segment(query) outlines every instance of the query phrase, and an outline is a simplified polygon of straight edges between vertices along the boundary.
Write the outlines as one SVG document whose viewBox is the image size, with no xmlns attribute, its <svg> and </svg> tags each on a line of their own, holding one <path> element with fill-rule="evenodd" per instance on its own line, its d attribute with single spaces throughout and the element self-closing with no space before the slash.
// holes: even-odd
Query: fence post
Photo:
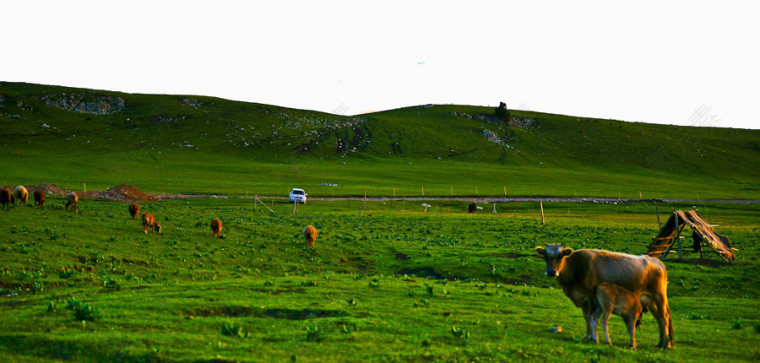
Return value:
<svg viewBox="0 0 760 363">
<path fill-rule="evenodd" d="M 544 212 L 542 204 L 542 200 L 540 200 L 540 206 L 541 214 L 542 224 L 545 224 L 545 219 Z"/>
</svg>

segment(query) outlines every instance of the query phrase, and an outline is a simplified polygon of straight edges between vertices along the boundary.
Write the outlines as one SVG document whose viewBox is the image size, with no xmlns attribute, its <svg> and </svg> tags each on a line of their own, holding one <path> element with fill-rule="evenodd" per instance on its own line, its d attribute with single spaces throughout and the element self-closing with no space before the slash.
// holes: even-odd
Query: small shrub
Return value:
<svg viewBox="0 0 760 363">
<path fill-rule="evenodd" d="M 380 284 L 380 279 L 378 278 L 372 278 L 369 282 L 368 286 L 371 288 L 379 288 Z"/>
<path fill-rule="evenodd" d="M 760 334 L 760 323 L 759 323 L 755 325 L 754 324 L 754 329 L 756 332 L 756 333 Z"/>
<path fill-rule="evenodd" d="M 245 335 L 243 328 L 241 326 L 237 325 L 234 322 L 228 321 L 223 324 L 221 331 L 223 335 L 229 336 L 233 336 L 244 337 Z"/>
<path fill-rule="evenodd" d="M 56 302 L 51 300 L 51 301 L 48 302 L 47 311 L 49 312 L 53 312 L 57 310 Z"/>
<path fill-rule="evenodd" d="M 31 290 L 34 294 L 35 292 L 35 294 L 44 292 L 44 284 L 40 282 L 36 282 L 32 285 Z"/>
<path fill-rule="evenodd" d="M 743 327 L 743 323 L 741 322 L 736 322 L 732 325 L 731 329 L 738 330 L 742 328 Z"/>
<path fill-rule="evenodd" d="M 456 326 L 452 326 L 451 332 L 453 336 L 462 340 L 463 345 L 466 345 L 470 336 L 469 330 L 468 332 L 467 329 L 463 327 L 458 329 Z"/>
<path fill-rule="evenodd" d="M 59 273 L 59 277 L 63 279 L 66 279 L 70 277 L 74 274 L 75 270 L 73 268 L 63 267 Z"/>
<path fill-rule="evenodd" d="M 690 312 L 689 319 L 692 320 L 702 320 L 707 318 L 703 315 L 700 315 L 692 312 L 691 314 Z"/>
<path fill-rule="evenodd" d="M 76 320 L 85 321 L 95 321 L 99 319 L 100 315 L 98 311 L 93 307 L 88 304 L 84 303 L 80 303 L 74 310 L 74 316 Z"/>
<path fill-rule="evenodd" d="M 65 309 L 70 310 L 74 310 L 80 306 L 81 306 L 82 302 L 77 299 L 73 297 L 69 297 L 71 298 L 66 299 L 65 303 L 66 303 Z"/>
<path fill-rule="evenodd" d="M 107 278 L 103 280 L 103 287 L 109 289 L 113 289 L 117 290 L 121 288 L 121 287 L 116 280 L 111 277 L 107 277 Z"/>
<path fill-rule="evenodd" d="M 307 327 L 307 335 L 306 340 L 310 342 L 321 342 L 325 337 L 323 331 L 319 329 L 317 325 L 314 325 L 310 327 Z"/>
</svg>

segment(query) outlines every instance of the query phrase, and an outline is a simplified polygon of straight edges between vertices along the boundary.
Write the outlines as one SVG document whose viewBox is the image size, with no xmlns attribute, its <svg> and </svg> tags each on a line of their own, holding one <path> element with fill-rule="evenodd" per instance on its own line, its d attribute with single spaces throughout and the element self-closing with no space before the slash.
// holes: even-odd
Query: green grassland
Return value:
<svg viewBox="0 0 760 363">
<path fill-rule="evenodd" d="M 197 96 L 146 95 L 0 82 L 0 153 L 3 159 L 2 185 L 53 183 L 69 189 L 105 189 L 121 183 L 132 184 L 149 193 L 245 194 L 282 195 L 294 186 L 304 187 L 313 196 L 347 195 L 400 196 L 438 195 L 471 196 L 532 195 L 710 199 L 760 199 L 760 131 L 644 124 L 512 110 L 513 126 L 489 123 L 493 108 L 451 105 L 419 106 L 348 117 L 316 112 Z M 85 113 L 71 106 L 77 102 L 122 106 L 103 110 L 104 114 Z M 323 183 L 339 184 L 335 187 L 323 187 Z"/>
<path fill-rule="evenodd" d="M 655 125 L 513 110 L 510 124 L 493 123 L 489 107 L 448 105 L 417 106 L 350 117 L 200 96 L 146 95 L 0 82 L 0 185 L 51 183 L 71 190 L 104 189 L 126 182 L 146 192 L 262 196 L 272 212 L 250 198 L 204 198 L 141 203 L 142 211 L 155 214 L 165 233 L 144 235 L 139 222 L 128 218 L 126 203 L 81 199 L 78 214 L 63 211 L 63 197 L 50 195 L 44 209 L 20 205 L 0 211 L 0 361 L 373 361 L 740 361 L 760 359 L 760 223 L 759 204 L 701 202 L 710 199 L 760 199 L 760 131 Z M 645 316 L 637 352 L 625 349 L 627 338 L 620 318 L 611 320 L 612 347 L 583 342 L 584 324 L 581 313 L 543 273 L 544 264 L 533 252 L 537 244 L 562 242 L 573 248 L 600 248 L 640 255 L 657 232 L 656 207 L 662 212 L 694 206 L 738 247 L 736 262 L 725 264 L 709 250 L 704 261 L 686 248 L 686 262 L 665 261 L 669 272 L 669 295 L 675 330 L 675 350 L 658 351 L 656 322 Z M 698 200 L 681 204 L 543 203 L 547 224 L 541 224 L 537 203 L 498 203 L 498 213 L 464 213 L 468 202 L 431 200 L 426 213 L 417 201 L 310 201 L 293 214 L 293 206 L 279 199 L 292 187 L 304 187 L 311 197 L 350 196 L 424 196 L 587 196 L 656 199 L 677 198 Z M 301 233 L 308 223 L 320 230 L 316 249 L 307 248 Z M 224 221 L 223 238 L 214 239 L 208 224 L 214 216 Z"/>
<path fill-rule="evenodd" d="M 43 209 L 20 205 L 0 212 L 0 288 L 0 361 L 42 361 L 64 359 L 92 361 L 514 361 L 740 361 L 760 359 L 760 283 L 760 228 L 757 204 L 699 204 L 700 214 L 734 242 L 739 260 L 726 265 L 710 250 L 705 261 L 665 262 L 669 272 L 669 295 L 675 330 L 675 350 L 657 350 L 657 323 L 647 314 L 637 335 L 640 350 L 630 352 L 622 319 L 613 316 L 610 327 L 614 348 L 582 341 L 585 328 L 581 313 L 562 293 L 554 281 L 543 276 L 544 264 L 534 253 L 535 245 L 560 241 L 573 248 L 600 248 L 637 254 L 642 253 L 658 230 L 653 203 L 588 204 L 544 203 L 547 224 L 542 225 L 536 203 L 499 204 L 497 213 L 466 214 L 466 202 L 429 201 L 433 206 L 425 213 L 419 202 L 310 202 L 293 215 L 293 205 L 266 199 L 274 214 L 248 198 L 213 198 L 141 203 L 142 210 L 155 214 L 165 233 L 143 235 L 140 223 L 129 218 L 126 203 L 82 200 L 79 215 L 63 211 L 63 200 L 52 195 Z M 320 229 L 316 249 L 307 248 L 301 233 L 307 223 Z M 208 224 L 214 216 L 224 221 L 223 238 L 214 239 Z M 661 212 L 692 206 L 658 204 Z M 687 249 L 684 257 L 692 259 L 700 255 Z M 563 327 L 562 333 L 549 332 L 554 325 Z"/>
</svg>

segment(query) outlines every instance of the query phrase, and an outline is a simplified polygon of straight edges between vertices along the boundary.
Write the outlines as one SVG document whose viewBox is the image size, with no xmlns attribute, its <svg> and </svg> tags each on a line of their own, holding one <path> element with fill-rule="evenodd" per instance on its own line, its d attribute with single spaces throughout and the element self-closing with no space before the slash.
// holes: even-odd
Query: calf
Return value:
<svg viewBox="0 0 760 363">
<path fill-rule="evenodd" d="M 596 328 L 601 316 L 601 324 L 605 337 L 605 341 L 612 346 L 608 331 L 608 322 L 611 314 L 613 313 L 620 316 L 625 322 L 630 338 L 630 349 L 636 349 L 635 334 L 635 329 L 640 323 L 641 315 L 643 311 L 642 304 L 638 296 L 629 290 L 619 285 L 612 283 L 603 282 L 596 286 L 595 291 L 596 301 L 597 305 L 591 315 L 591 324 L 592 332 L 596 335 Z M 644 303 L 649 302 L 645 296 Z M 592 339 L 597 340 L 595 335 Z"/>
<path fill-rule="evenodd" d="M 78 196 L 75 192 L 70 192 L 67 196 L 67 202 L 65 205 L 65 211 L 68 211 L 70 208 L 72 212 L 77 213 L 77 206 L 79 197 Z"/>
<path fill-rule="evenodd" d="M 596 341 L 596 335 L 591 326 L 591 313 L 596 309 L 597 301 L 594 288 L 602 282 L 614 283 L 627 289 L 637 296 L 647 298 L 649 309 L 657 320 L 660 336 L 658 347 L 665 349 L 673 347 L 673 327 L 667 297 L 667 271 L 661 261 L 649 256 L 637 256 L 600 250 L 586 249 L 574 251 L 561 244 L 552 244 L 545 247 L 537 247 L 536 251 L 546 262 L 546 275 L 557 280 L 564 293 L 574 304 L 582 309 L 586 323 L 586 338 Z"/>
<path fill-rule="evenodd" d="M 135 203 L 131 203 L 128 208 L 128 210 L 134 221 L 136 218 L 136 217 L 139 213 L 140 209 L 139 205 Z"/>
<path fill-rule="evenodd" d="M 146 235 L 148 233 L 148 229 L 150 228 L 152 233 L 156 232 L 160 234 L 161 232 L 161 227 L 157 222 L 155 218 L 152 214 L 148 213 L 143 213 L 141 219 L 142 217 L 142 220 L 143 230 Z"/>
<path fill-rule="evenodd" d="M 220 219 L 216 218 L 215 218 L 211 220 L 210 226 L 214 234 L 214 237 L 218 237 L 220 236 L 220 232 L 222 229 L 222 223 Z"/>
<path fill-rule="evenodd" d="M 308 225 L 304 230 L 304 235 L 306 240 L 309 247 L 315 247 L 315 243 L 317 236 L 317 231 L 314 226 Z"/>
<path fill-rule="evenodd" d="M 38 206 L 44 206 L 45 200 L 45 194 L 43 190 L 35 190 L 33 193 L 35 205 Z"/>
</svg>

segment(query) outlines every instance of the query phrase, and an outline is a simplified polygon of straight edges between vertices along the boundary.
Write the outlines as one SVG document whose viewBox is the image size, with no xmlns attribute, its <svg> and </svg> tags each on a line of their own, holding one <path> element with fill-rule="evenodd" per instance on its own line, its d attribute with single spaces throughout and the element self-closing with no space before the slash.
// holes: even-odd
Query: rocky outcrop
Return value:
<svg viewBox="0 0 760 363">
<path fill-rule="evenodd" d="M 67 111 L 100 115 L 110 114 L 122 111 L 127 107 L 126 102 L 123 98 L 109 95 L 74 93 L 63 93 L 59 94 L 42 96 L 41 100 L 47 104 Z"/>
</svg>

